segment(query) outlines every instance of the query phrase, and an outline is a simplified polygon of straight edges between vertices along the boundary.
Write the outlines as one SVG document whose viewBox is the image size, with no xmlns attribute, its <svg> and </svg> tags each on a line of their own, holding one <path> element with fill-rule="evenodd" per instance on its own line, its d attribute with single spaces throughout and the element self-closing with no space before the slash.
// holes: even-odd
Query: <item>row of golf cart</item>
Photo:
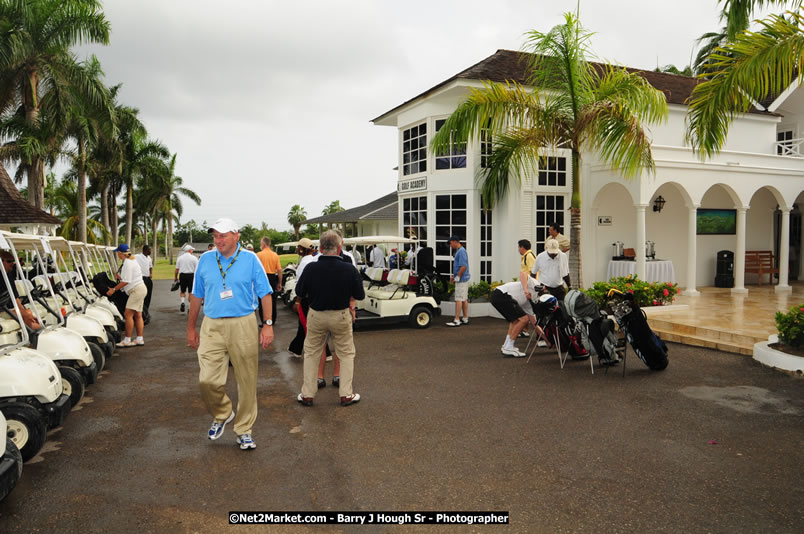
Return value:
<svg viewBox="0 0 804 534">
<path fill-rule="evenodd" d="M 23 462 L 30 460 L 40 451 L 47 438 L 47 431 L 62 424 L 72 408 L 83 398 L 86 387 L 93 384 L 112 356 L 125 324 L 120 308 L 95 289 L 93 281 L 113 279 L 117 264 L 111 247 L 89 245 L 60 238 L 0 232 L 0 253 L 3 259 L 0 283 L 0 430 L 7 439 L 0 441 L 0 501 L 13 489 L 22 472 Z M 25 308 L 31 325 L 25 323 L 20 305 Z"/>
<path fill-rule="evenodd" d="M 353 247 L 374 245 L 396 246 L 399 251 L 405 246 L 409 246 L 409 253 L 414 255 L 408 268 L 389 269 L 358 264 L 364 283 L 366 298 L 357 302 L 356 328 L 367 325 L 388 324 L 406 322 L 412 327 L 421 329 L 429 327 L 434 316 L 440 316 L 440 301 L 435 282 L 437 277 L 435 272 L 433 250 L 429 247 L 417 247 L 418 240 L 393 236 L 363 236 L 344 239 L 344 246 Z M 292 305 L 295 298 L 296 264 L 290 264 L 283 271 L 283 286 L 279 296 L 285 304 Z M 290 242 L 277 245 L 277 247 L 295 247 L 299 242 Z M 314 245 L 318 245 L 318 241 L 313 241 Z"/>
</svg>

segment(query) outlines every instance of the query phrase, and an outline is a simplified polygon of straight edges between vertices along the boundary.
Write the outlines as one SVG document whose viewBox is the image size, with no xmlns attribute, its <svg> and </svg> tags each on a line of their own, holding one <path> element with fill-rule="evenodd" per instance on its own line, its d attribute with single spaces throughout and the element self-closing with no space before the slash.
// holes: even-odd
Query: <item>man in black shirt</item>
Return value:
<svg viewBox="0 0 804 534">
<path fill-rule="evenodd" d="M 342 240 L 335 231 L 327 231 L 321 236 L 319 247 L 321 254 L 317 261 L 307 264 L 294 289 L 298 297 L 310 299 L 310 309 L 307 319 L 307 334 L 304 344 L 304 379 L 301 392 L 296 401 L 306 406 L 311 406 L 318 388 L 317 383 L 319 360 L 329 333 L 332 338 L 335 350 L 341 361 L 339 392 L 341 406 L 348 406 L 360 401 L 360 395 L 352 391 L 352 384 L 355 353 L 352 330 L 351 299 L 362 300 L 365 295 L 360 275 L 351 263 L 342 261 L 340 255 Z"/>
</svg>

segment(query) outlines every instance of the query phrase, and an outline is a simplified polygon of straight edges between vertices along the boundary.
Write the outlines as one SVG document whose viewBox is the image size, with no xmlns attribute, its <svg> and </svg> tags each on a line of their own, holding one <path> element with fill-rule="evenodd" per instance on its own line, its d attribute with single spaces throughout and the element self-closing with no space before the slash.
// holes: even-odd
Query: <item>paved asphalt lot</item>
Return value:
<svg viewBox="0 0 804 534">
<path fill-rule="evenodd" d="M 301 383 L 301 362 L 284 351 L 296 328 L 289 311 L 281 311 L 274 344 L 260 355 L 259 414 L 254 431 L 257 450 L 239 451 L 230 426 L 220 440 L 211 443 L 205 436 L 210 422 L 198 394 L 196 357 L 184 341 L 185 321 L 167 281 L 156 281 L 153 322 L 146 330 L 146 347 L 121 349 L 62 428 L 52 431 L 42 453 L 27 464 L 17 489 L 0 506 L 0 532 L 305 532 L 309 531 L 388 532 L 445 530 L 439 526 L 229 526 L 227 511 L 309 511 L 510 510 L 510 526 L 449 527 L 450 531 L 569 532 L 800 532 L 803 519 L 804 380 L 759 366 L 749 358 L 672 344 L 668 370 L 652 373 L 634 357 L 624 379 L 619 372 L 590 374 L 588 364 L 572 361 L 561 371 L 555 354 L 541 351 L 529 362 L 499 356 L 505 323 L 487 318 L 472 320 L 471 325 L 450 330 L 441 319 L 429 330 L 415 331 L 405 327 L 357 332 L 356 389 L 364 401 L 344 409 L 338 405 L 336 388 L 321 389 L 311 409 L 294 402 Z"/>
</svg>

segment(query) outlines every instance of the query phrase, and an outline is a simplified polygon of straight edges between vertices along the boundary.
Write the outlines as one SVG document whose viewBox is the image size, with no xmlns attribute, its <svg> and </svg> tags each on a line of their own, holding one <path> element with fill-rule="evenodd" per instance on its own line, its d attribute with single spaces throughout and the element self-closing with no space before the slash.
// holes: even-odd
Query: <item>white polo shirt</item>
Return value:
<svg viewBox="0 0 804 534">
<path fill-rule="evenodd" d="M 153 265 L 151 257 L 141 253 L 134 256 L 135 261 L 137 261 L 141 271 L 143 277 L 150 277 L 151 269 Z"/>
<path fill-rule="evenodd" d="M 514 281 L 498 286 L 496 289 L 512 297 L 527 315 L 534 315 L 532 307 L 529 303 L 521 283 L 520 281 Z M 528 277 L 527 283 L 532 296 L 536 299 L 536 285 L 535 281 L 532 277 Z"/>
<path fill-rule="evenodd" d="M 317 253 L 313 255 L 307 255 L 302 258 L 298 265 L 296 269 L 296 275 L 295 273 L 296 280 L 300 279 L 301 275 L 306 267 L 309 263 L 317 261 L 319 254 Z"/>
<path fill-rule="evenodd" d="M 547 287 L 557 287 L 563 284 L 563 278 L 569 274 L 568 258 L 566 254 L 560 251 L 555 258 L 551 258 L 546 251 L 537 255 L 531 274 L 539 273 L 538 280 Z"/>
<path fill-rule="evenodd" d="M 178 269 L 179 274 L 191 274 L 195 273 L 198 263 L 198 259 L 193 253 L 188 251 L 183 254 L 179 256 L 176 262 L 176 269 Z"/>
<path fill-rule="evenodd" d="M 130 259 L 123 260 L 120 276 L 121 274 L 121 281 L 126 282 L 126 284 L 122 289 L 129 295 L 134 288 L 143 283 L 142 273 L 136 260 Z"/>
</svg>

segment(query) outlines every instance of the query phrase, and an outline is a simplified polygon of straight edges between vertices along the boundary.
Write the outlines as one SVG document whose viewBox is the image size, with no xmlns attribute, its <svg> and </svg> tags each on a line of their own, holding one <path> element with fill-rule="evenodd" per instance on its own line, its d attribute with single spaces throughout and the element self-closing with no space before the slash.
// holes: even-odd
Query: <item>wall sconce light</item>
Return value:
<svg viewBox="0 0 804 534">
<path fill-rule="evenodd" d="M 666 202 L 664 198 L 660 195 L 654 200 L 653 209 L 654 212 L 661 212 Z"/>
</svg>

